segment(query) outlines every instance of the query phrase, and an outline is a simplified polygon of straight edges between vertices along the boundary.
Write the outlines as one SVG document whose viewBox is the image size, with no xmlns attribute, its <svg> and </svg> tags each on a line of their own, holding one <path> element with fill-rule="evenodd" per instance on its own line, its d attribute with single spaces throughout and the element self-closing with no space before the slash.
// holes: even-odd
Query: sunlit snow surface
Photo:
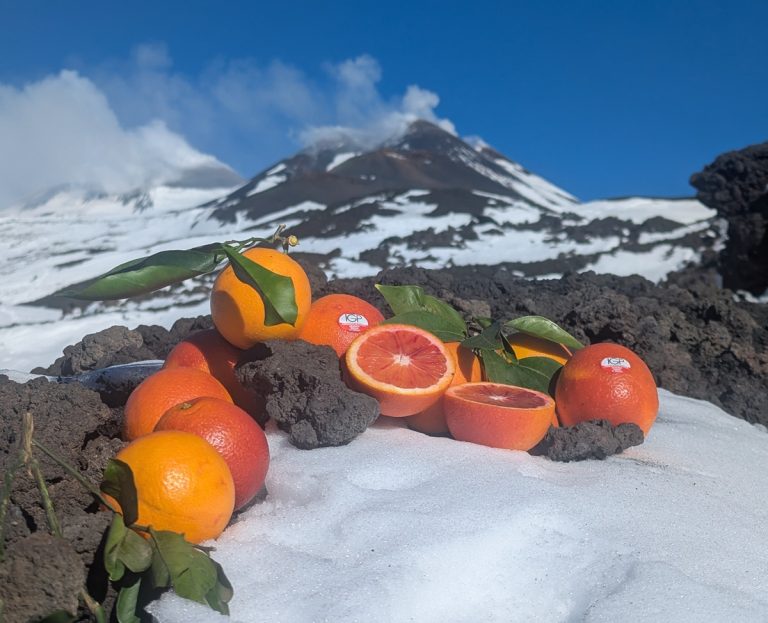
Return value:
<svg viewBox="0 0 768 623">
<path fill-rule="evenodd" d="M 661 413 L 646 443 L 606 460 L 564 464 L 529 455 L 425 436 L 400 427 L 396 421 L 376 425 L 345 447 L 304 451 L 293 448 L 279 430 L 268 432 L 272 460 L 267 480 L 268 498 L 244 513 L 216 542 L 215 558 L 223 565 L 235 589 L 230 622 L 459 622 L 600 621 L 751 622 L 768 620 L 768 531 L 764 529 L 768 515 L 768 482 L 763 473 L 768 460 L 768 435 L 765 430 L 729 416 L 712 405 L 660 391 Z M 226 620 L 208 609 L 168 594 L 150 608 L 161 623 L 188 623 Z"/>
</svg>

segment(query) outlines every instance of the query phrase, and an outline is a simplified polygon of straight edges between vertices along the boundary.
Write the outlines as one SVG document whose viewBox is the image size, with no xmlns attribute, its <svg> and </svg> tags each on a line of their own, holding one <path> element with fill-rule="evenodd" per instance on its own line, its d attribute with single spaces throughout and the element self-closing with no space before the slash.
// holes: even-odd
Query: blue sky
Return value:
<svg viewBox="0 0 768 623">
<path fill-rule="evenodd" d="M 62 69 L 73 69 L 67 83 L 73 107 L 83 92 L 113 113 L 120 130 L 129 133 L 160 120 L 171 134 L 183 136 L 192 148 L 213 155 L 247 177 L 301 147 L 312 128 L 339 125 L 363 128 L 415 105 L 402 100 L 409 86 L 417 84 L 415 109 L 451 122 L 461 136 L 478 135 L 501 151 L 583 199 L 625 195 L 690 196 L 688 177 L 721 152 L 768 140 L 768 2 L 653 1 L 533 2 L 146 2 L 53 2 L 0 0 L 0 130 L 19 127 L 12 110 L 36 127 L 34 114 L 56 116 Z M 47 146 L 48 135 L 17 140 L 49 153 L 51 170 L 58 166 L 57 149 L 71 161 L 64 138 Z M 79 136 L 111 134 L 65 118 L 58 125 L 77 129 Z M 27 106 L 34 85 L 51 87 L 36 92 L 35 107 Z M 5 160 L 23 160 L 9 152 Z M 37 161 L 30 146 L 29 162 Z"/>
</svg>

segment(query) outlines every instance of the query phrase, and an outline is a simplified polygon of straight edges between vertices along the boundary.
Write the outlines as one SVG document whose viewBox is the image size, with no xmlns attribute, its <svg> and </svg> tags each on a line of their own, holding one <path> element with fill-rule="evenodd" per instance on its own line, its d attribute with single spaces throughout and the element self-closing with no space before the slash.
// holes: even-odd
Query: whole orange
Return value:
<svg viewBox="0 0 768 623">
<path fill-rule="evenodd" d="M 605 419 L 615 426 L 622 423 L 636 423 L 646 436 L 657 416 L 659 405 L 656 384 L 650 371 L 642 359 L 628 348 L 612 343 L 599 343 L 577 350 L 561 370 L 556 386 L 555 397 L 558 419 L 563 426 L 571 426 L 583 421 Z"/>
<path fill-rule="evenodd" d="M 285 323 L 269 326 L 265 325 L 265 306 L 261 295 L 249 285 L 239 280 L 231 266 L 227 266 L 219 275 L 214 283 L 211 296 L 211 311 L 214 324 L 222 336 L 232 344 L 242 349 L 247 349 L 262 341 L 270 339 L 295 339 L 302 327 L 311 305 L 311 290 L 308 278 L 302 267 L 286 254 L 269 248 L 253 248 L 243 252 L 244 256 L 276 274 L 289 277 L 293 284 L 298 313 L 295 325 Z"/>
<path fill-rule="evenodd" d="M 235 372 L 235 368 L 243 351 L 232 345 L 214 328 L 197 332 L 177 344 L 168 355 L 163 366 L 165 369 L 184 367 L 196 368 L 210 374 L 223 384 L 236 404 L 258 421 L 265 421 L 264 404 L 255 394 L 240 383 Z"/>
<path fill-rule="evenodd" d="M 216 397 L 231 402 L 231 397 L 223 385 L 211 375 L 194 368 L 171 368 L 160 370 L 148 377 L 137 386 L 129 396 L 124 409 L 123 438 L 128 442 L 152 432 L 158 420 L 168 409 L 180 403 L 204 396 Z"/>
<path fill-rule="evenodd" d="M 193 434 L 179 431 L 163 431 L 149 434 L 134 441 L 120 451 L 115 457 L 128 464 L 132 470 L 138 498 L 138 525 L 183 533 L 188 541 L 195 543 L 218 537 L 229 522 L 234 508 L 235 486 L 226 462 L 208 442 Z"/>
<path fill-rule="evenodd" d="M 476 382 L 482 379 L 482 369 L 479 360 L 471 350 L 461 347 L 459 342 L 449 342 L 444 345 L 452 355 L 456 366 L 456 372 L 450 387 L 470 382 Z M 444 435 L 449 433 L 445 416 L 444 397 L 441 397 L 435 404 L 420 413 L 406 418 L 407 425 L 412 429 L 431 435 Z"/>
<path fill-rule="evenodd" d="M 530 357 L 548 357 L 563 365 L 571 356 L 571 351 L 564 346 L 555 342 L 523 333 L 518 332 L 509 336 L 508 340 L 512 346 L 516 356 L 519 359 Z"/>
<path fill-rule="evenodd" d="M 327 345 L 333 348 L 339 357 L 343 356 L 351 342 L 361 333 L 374 326 L 378 325 L 384 318 L 380 311 L 372 305 L 360 298 L 345 294 L 331 294 L 320 298 L 313 302 L 304 324 L 298 335 L 299 339 L 318 345 Z"/>
<path fill-rule="evenodd" d="M 269 464 L 269 448 L 264 432 L 248 413 L 231 403 L 215 398 L 203 397 L 179 404 L 168 410 L 161 418 L 155 427 L 155 431 L 176 430 L 192 433 L 204 439 L 213 446 L 226 462 L 231 472 L 235 488 L 235 510 L 240 509 L 253 499 L 264 484 Z"/>
</svg>

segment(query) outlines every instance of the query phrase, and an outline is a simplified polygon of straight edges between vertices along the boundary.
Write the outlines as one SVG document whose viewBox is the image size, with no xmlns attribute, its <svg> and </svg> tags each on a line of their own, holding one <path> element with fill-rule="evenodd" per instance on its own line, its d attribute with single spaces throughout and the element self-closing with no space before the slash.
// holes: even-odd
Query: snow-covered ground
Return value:
<svg viewBox="0 0 768 623">
<path fill-rule="evenodd" d="M 214 557 L 223 565 L 235 589 L 230 619 L 168 593 L 150 607 L 160 623 L 226 621 L 241 623 L 276 622 L 532 622 L 755 622 L 768 620 L 768 530 L 768 480 L 763 476 L 768 459 L 768 432 L 730 416 L 710 404 L 660 391 L 661 413 L 645 444 L 603 461 L 562 464 L 520 453 L 420 435 L 392 420 L 376 425 L 345 447 L 301 451 L 291 446 L 281 431 L 268 431 L 272 460 L 267 480 L 268 499 L 245 512 L 215 543 Z"/>
<path fill-rule="evenodd" d="M 207 295 L 193 284 L 148 301 L 108 306 L 96 304 L 66 316 L 59 310 L 23 305 L 59 289 L 96 276 L 125 261 L 162 250 L 183 248 L 252 235 L 269 235 L 278 224 L 298 225 L 307 215 L 321 213 L 328 206 L 308 200 L 251 221 L 241 217 L 231 224 L 211 218 L 212 207 L 201 204 L 226 194 L 228 189 L 192 189 L 157 187 L 140 198 L 148 206 L 137 210 L 137 200 L 112 197 L 84 197 L 74 192 L 59 192 L 37 207 L 2 211 L 0 218 L 4 253 L 0 266 L 0 367 L 27 370 L 52 363 L 66 345 L 79 341 L 85 335 L 119 323 L 131 327 L 144 323 L 169 327 L 178 317 L 208 313 Z M 619 202 L 576 204 L 560 197 L 562 211 L 581 212 L 589 219 L 610 215 L 643 220 L 662 215 L 681 224 L 677 230 L 660 234 L 646 234 L 658 245 L 643 251 L 624 251 L 622 237 L 613 234 L 578 241 L 536 229 L 516 229 L 518 225 L 537 221 L 540 212 L 530 204 L 504 196 L 475 192 L 489 202 L 482 213 L 493 222 L 476 225 L 477 239 L 456 240 L 457 245 L 414 249 L 403 243 L 390 243 L 392 257 L 403 264 L 416 264 L 427 268 L 507 261 L 539 261 L 566 255 L 599 254 L 599 259 L 587 267 L 596 271 L 623 274 L 638 273 L 656 281 L 698 255 L 694 249 L 675 245 L 675 240 L 687 233 L 708 230 L 711 211 L 695 201 L 627 200 Z M 436 206 L 425 199 L 429 191 L 411 190 L 394 197 L 368 197 L 360 203 L 377 199 L 389 216 L 374 214 L 362 220 L 356 231 L 333 237 L 304 236 L 299 251 L 334 254 L 325 267 L 329 274 L 341 277 L 374 276 L 381 268 L 359 259 L 360 254 L 395 236 L 406 236 L 426 226 L 438 233 L 470 225 L 473 217 L 463 212 L 432 216 Z M 553 206 L 558 195 L 541 181 L 538 188 Z M 328 221 L 358 207 L 358 203 L 335 208 Z M 281 176 L 280 164 L 264 180 Z"/>
</svg>

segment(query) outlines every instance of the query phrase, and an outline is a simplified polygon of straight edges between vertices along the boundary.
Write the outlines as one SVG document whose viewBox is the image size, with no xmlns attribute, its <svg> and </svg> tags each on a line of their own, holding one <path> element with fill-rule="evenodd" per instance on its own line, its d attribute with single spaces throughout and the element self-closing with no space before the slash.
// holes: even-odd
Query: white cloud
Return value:
<svg viewBox="0 0 768 623">
<path fill-rule="evenodd" d="M 413 84 L 400 96 L 385 97 L 378 88 L 382 73 L 379 63 L 368 54 L 324 66 L 325 71 L 315 78 L 298 68 L 277 60 L 264 64 L 251 59 L 215 59 L 195 74 L 179 71 L 164 44 L 152 43 L 137 46 L 128 58 L 105 61 L 96 66 L 76 67 L 19 88 L 0 84 L 0 207 L 61 184 L 77 184 L 108 192 L 123 192 L 174 178 L 183 167 L 218 163 L 211 153 L 248 175 L 302 147 L 328 141 L 353 141 L 364 149 L 402 132 L 413 119 L 428 119 L 453 132 L 451 122 L 437 118 L 438 95 Z"/>
<path fill-rule="evenodd" d="M 409 86 L 404 95 L 391 101 L 386 101 L 378 91 L 377 84 L 381 78 L 381 69 L 377 61 L 367 54 L 329 68 L 338 86 L 334 91 L 335 124 L 312 126 L 306 128 L 299 134 L 304 145 L 321 145 L 331 143 L 350 142 L 362 148 L 369 148 L 403 133 L 411 122 L 422 119 L 434 122 L 455 135 L 455 128 L 449 120 L 438 118 L 435 112 L 440 100 L 437 94 L 414 85 Z"/>
<path fill-rule="evenodd" d="M 156 120 L 133 129 L 126 129 L 120 123 L 103 93 L 89 80 L 72 71 L 64 71 L 17 89 L 0 83 L 0 183 L 0 207 L 4 207 L 54 187 L 65 185 L 75 185 L 102 192 L 121 193 L 159 183 L 173 181 L 184 169 L 219 164 L 217 160 L 192 148 L 183 137 L 170 131 L 162 121 Z"/>
</svg>

